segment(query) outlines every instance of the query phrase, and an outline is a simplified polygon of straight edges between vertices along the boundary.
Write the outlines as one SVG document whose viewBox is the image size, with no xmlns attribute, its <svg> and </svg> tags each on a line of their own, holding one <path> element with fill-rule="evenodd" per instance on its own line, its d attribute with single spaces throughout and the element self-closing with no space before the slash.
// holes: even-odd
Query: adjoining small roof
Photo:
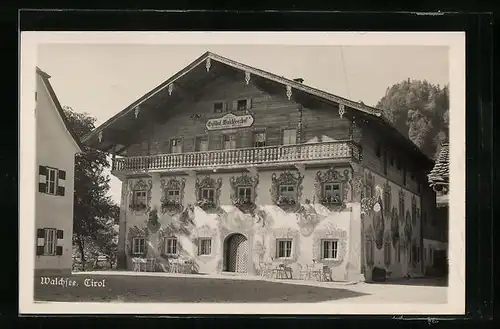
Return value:
<svg viewBox="0 0 500 329">
<path fill-rule="evenodd" d="M 64 123 L 65 127 L 70 134 L 74 141 L 77 145 L 80 151 L 84 150 L 83 149 L 83 145 L 82 143 L 70 125 L 62 107 L 57 97 L 53 88 L 49 81 L 50 75 L 43 71 L 38 67 L 36 67 L 36 73 L 41 76 L 41 77 L 58 112 L 61 118 Z"/>
<path fill-rule="evenodd" d="M 429 183 L 431 187 L 437 184 L 449 184 L 449 146 L 448 142 L 441 143 L 441 149 L 435 164 L 428 176 Z"/>
</svg>

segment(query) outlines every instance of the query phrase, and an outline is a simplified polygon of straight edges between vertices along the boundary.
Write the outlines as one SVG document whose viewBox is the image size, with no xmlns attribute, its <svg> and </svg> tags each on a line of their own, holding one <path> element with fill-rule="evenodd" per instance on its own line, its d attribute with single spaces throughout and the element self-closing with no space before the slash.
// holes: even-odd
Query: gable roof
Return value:
<svg viewBox="0 0 500 329">
<path fill-rule="evenodd" d="M 344 105 L 346 111 L 353 111 L 375 123 L 381 124 L 384 129 L 393 137 L 400 138 L 406 146 L 411 149 L 424 160 L 431 163 L 434 161 L 427 156 L 410 140 L 399 132 L 389 120 L 382 115 L 382 110 L 372 107 L 366 105 L 361 102 L 356 102 L 306 85 L 301 82 L 290 79 L 244 64 L 243 64 L 208 51 L 192 62 L 184 68 L 128 106 L 82 138 L 82 143 L 88 143 L 95 138 L 106 129 L 110 127 L 119 120 L 134 112 L 139 106 L 162 91 L 168 88 L 181 78 L 186 76 L 201 65 L 205 65 L 207 72 L 215 61 L 232 68 L 270 81 L 290 87 L 292 91 L 295 90 L 318 98 L 325 101 Z"/>
<path fill-rule="evenodd" d="M 66 129 L 69 133 L 76 144 L 80 152 L 83 150 L 83 145 L 82 143 L 70 125 L 62 107 L 58 99 L 52 86 L 49 81 L 50 75 L 43 71 L 38 67 L 36 67 L 36 73 L 41 77 L 44 84 L 55 106 L 60 117 L 63 122 Z"/>
<path fill-rule="evenodd" d="M 449 145 L 447 141 L 441 144 L 441 149 L 435 164 L 428 176 L 429 183 L 431 187 L 437 184 L 449 184 Z"/>
</svg>

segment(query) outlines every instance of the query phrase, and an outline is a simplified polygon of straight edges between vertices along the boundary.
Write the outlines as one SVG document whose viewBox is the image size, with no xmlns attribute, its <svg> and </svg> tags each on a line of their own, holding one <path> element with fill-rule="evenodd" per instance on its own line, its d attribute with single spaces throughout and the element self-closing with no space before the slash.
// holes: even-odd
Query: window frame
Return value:
<svg viewBox="0 0 500 329">
<path fill-rule="evenodd" d="M 334 197 L 332 196 L 328 196 L 327 193 L 327 189 L 325 189 L 329 186 L 330 186 L 333 188 L 329 191 L 334 191 L 333 187 L 334 185 L 338 185 L 338 193 L 339 201 L 334 203 L 338 203 L 338 204 L 342 203 L 343 191 L 343 189 L 342 182 L 338 181 L 334 182 L 327 182 L 323 183 L 322 188 L 322 194 L 323 198 Z"/>
<path fill-rule="evenodd" d="M 181 137 L 175 137 L 170 139 L 170 146 L 169 148 L 170 154 L 178 154 L 183 153 L 183 138 Z M 179 151 L 174 151 L 175 148 L 179 148 Z M 175 146 L 174 144 L 175 142 Z"/>
<path fill-rule="evenodd" d="M 293 255 L 293 239 L 291 238 L 278 238 L 280 239 L 276 239 L 276 258 L 279 259 L 292 259 Z M 288 245 L 285 245 L 284 249 L 281 249 L 281 243 L 285 243 L 288 244 L 289 242 L 289 248 Z M 280 256 L 280 251 L 284 251 L 285 256 Z M 289 252 L 289 256 L 286 256 L 287 252 Z"/>
<path fill-rule="evenodd" d="M 239 185 L 241 186 L 237 186 L 237 198 L 239 199 L 243 198 L 241 196 L 240 190 L 244 190 L 246 191 L 244 194 L 244 199 L 250 202 L 254 201 L 253 200 L 253 189 L 251 186 L 247 185 Z M 247 194 L 248 191 L 248 196 Z"/>
<path fill-rule="evenodd" d="M 46 182 L 45 193 L 51 195 L 57 195 L 58 181 L 59 170 L 56 168 L 46 166 L 46 171 L 47 169 L 46 176 Z M 50 188 L 51 181 L 50 178 L 50 173 L 54 173 L 53 186 L 54 189 L 51 193 Z"/>
<path fill-rule="evenodd" d="M 337 239 L 322 239 L 321 242 L 321 259 L 324 260 L 336 260 L 334 261 L 339 260 L 339 240 Z M 325 244 L 329 244 L 330 243 L 332 244 L 331 249 L 328 250 L 331 251 L 331 255 L 336 257 L 326 257 L 330 255 L 325 255 Z"/>
<path fill-rule="evenodd" d="M 132 240 L 132 254 L 138 256 L 136 255 L 141 255 L 145 253 L 146 249 L 146 239 L 143 237 L 133 237 Z M 137 243 L 137 241 L 141 241 L 144 243 Z M 141 247 L 143 248 L 141 252 Z M 138 249 L 137 253 L 136 250 L 136 249 Z"/>
<path fill-rule="evenodd" d="M 172 188 L 173 189 L 166 189 L 165 192 L 166 200 L 171 201 L 180 202 L 180 189 L 176 189 Z M 177 194 L 174 194 L 170 195 L 170 192 L 177 192 Z M 172 196 L 176 197 L 174 198 L 170 197 Z"/>
<path fill-rule="evenodd" d="M 167 237 L 165 240 L 165 255 L 170 256 L 174 256 L 178 255 L 178 239 L 175 237 Z M 170 243 L 170 242 L 176 242 L 171 244 Z"/>
<path fill-rule="evenodd" d="M 256 148 L 266 147 L 267 145 L 267 136 L 266 131 L 254 131 L 253 134 L 252 139 L 253 137 L 253 147 Z M 257 136 L 259 135 L 263 135 L 264 139 L 264 141 L 258 143 L 263 143 L 263 145 L 257 145 Z"/>
<path fill-rule="evenodd" d="M 51 228 L 44 228 L 44 250 L 43 255 L 49 256 L 53 256 L 56 255 L 57 247 L 57 229 Z M 49 239 L 50 236 L 53 239 Z M 50 242 L 52 243 L 50 246 Z"/>
<path fill-rule="evenodd" d="M 147 204 L 147 190 L 134 190 L 133 193 L 133 206 L 146 206 Z M 143 194 L 145 194 L 140 197 L 145 199 L 143 203 L 138 203 L 138 199 L 139 201 L 140 199 L 138 196 L 139 193 Z"/>
<path fill-rule="evenodd" d="M 212 255 L 212 238 L 208 237 L 203 237 L 198 239 L 198 256 L 208 256 Z M 205 249 L 202 247 L 204 247 L 203 243 L 205 242 L 206 243 L 208 240 L 208 253 L 202 252 L 207 250 L 206 249 L 207 246 L 205 245 Z"/>
<path fill-rule="evenodd" d="M 294 201 L 296 198 L 296 186 L 292 184 L 280 184 L 279 187 L 279 197 L 293 197 Z M 283 187 L 287 187 L 287 190 L 284 192 L 290 192 L 294 194 L 292 195 L 282 194 L 282 189 Z M 289 191 L 290 186 L 293 190 L 291 191 Z"/>
<path fill-rule="evenodd" d="M 247 110 L 247 106 L 248 100 L 246 99 L 237 99 L 236 102 L 236 109 L 233 110 L 241 112 Z M 242 108 L 240 108 L 240 105 L 243 104 Z"/>
<path fill-rule="evenodd" d="M 283 146 L 292 145 L 296 145 L 297 143 L 297 129 L 295 128 L 282 128 L 281 139 L 281 143 Z M 290 136 L 288 136 L 288 142 L 285 142 L 286 132 L 289 132 L 292 131 L 294 132 L 294 143 L 290 143 Z"/>
<path fill-rule="evenodd" d="M 202 200 L 204 199 L 212 202 L 215 203 L 215 188 L 213 187 L 201 187 L 199 191 L 199 199 Z M 206 191 L 212 192 L 212 196 L 211 198 L 209 197 L 205 198 L 203 192 Z M 207 194 L 210 195 L 210 193 Z"/>
<path fill-rule="evenodd" d="M 209 139 L 207 135 L 202 135 L 204 136 L 197 136 L 195 142 L 195 151 L 198 152 L 205 152 L 209 151 L 210 144 Z M 201 147 L 201 145 L 206 145 L 206 150 L 202 150 Z M 202 142 L 206 142 L 206 144 L 202 144 Z"/>
<path fill-rule="evenodd" d="M 222 149 L 225 150 L 232 150 L 236 149 L 236 146 L 237 138 L 236 134 L 223 134 L 222 137 Z M 230 148 L 226 148 L 226 138 L 228 138 L 227 142 L 229 142 L 231 146 Z"/>
</svg>

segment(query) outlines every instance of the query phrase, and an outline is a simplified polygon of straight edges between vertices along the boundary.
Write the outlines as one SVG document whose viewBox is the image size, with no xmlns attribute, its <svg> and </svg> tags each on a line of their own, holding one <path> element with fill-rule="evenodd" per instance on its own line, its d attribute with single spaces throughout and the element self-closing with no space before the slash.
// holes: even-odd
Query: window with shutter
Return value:
<svg viewBox="0 0 500 329">
<path fill-rule="evenodd" d="M 42 255 L 44 254 L 45 238 L 45 230 L 43 229 L 37 229 L 37 244 L 36 255 Z"/>
<path fill-rule="evenodd" d="M 296 133 L 296 129 L 286 129 L 284 130 L 283 131 L 283 139 L 282 144 L 285 145 L 292 145 L 296 144 L 296 138 L 297 134 Z"/>
<path fill-rule="evenodd" d="M 39 166 L 39 192 L 44 193 L 46 192 L 47 187 L 47 168 L 44 166 Z"/>
<path fill-rule="evenodd" d="M 56 253 L 56 246 L 57 248 L 56 241 L 56 229 L 53 229 L 48 228 L 44 229 L 44 255 L 55 255 Z"/>
<path fill-rule="evenodd" d="M 62 170 L 61 170 L 58 171 L 57 188 L 57 192 L 56 194 L 60 196 L 64 196 L 65 194 L 65 185 L 66 175 L 66 171 Z"/>
<path fill-rule="evenodd" d="M 238 100 L 237 102 L 237 106 L 236 110 L 239 111 L 245 111 L 247 108 L 247 100 L 245 99 L 241 99 L 243 100 Z"/>
</svg>

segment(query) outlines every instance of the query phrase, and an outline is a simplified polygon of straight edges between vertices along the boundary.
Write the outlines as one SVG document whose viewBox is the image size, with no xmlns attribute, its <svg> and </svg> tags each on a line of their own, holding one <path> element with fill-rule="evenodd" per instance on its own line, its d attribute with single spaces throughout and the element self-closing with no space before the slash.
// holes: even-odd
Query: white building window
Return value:
<svg viewBox="0 0 500 329">
<path fill-rule="evenodd" d="M 323 197 L 325 202 L 330 203 L 341 203 L 342 200 L 341 195 L 341 184 L 339 183 L 324 183 L 323 186 Z"/>
<path fill-rule="evenodd" d="M 284 130 L 283 131 L 283 139 L 282 144 L 285 145 L 296 145 L 297 133 L 296 129 L 286 129 Z"/>
<path fill-rule="evenodd" d="M 291 258 L 292 246 L 292 240 L 290 239 L 279 239 L 275 242 L 277 243 L 276 256 L 278 258 Z"/>
<path fill-rule="evenodd" d="M 145 251 L 145 239 L 143 238 L 133 238 L 132 241 L 132 253 L 135 255 L 140 255 L 144 253 Z"/>
<path fill-rule="evenodd" d="M 56 195 L 57 189 L 57 169 L 49 168 L 47 168 L 47 178 L 46 193 L 49 194 Z"/>
<path fill-rule="evenodd" d="M 45 235 L 44 254 L 47 255 L 55 255 L 56 253 L 57 239 L 56 235 L 57 231 L 56 229 L 45 229 Z"/>
<path fill-rule="evenodd" d="M 147 192 L 143 190 L 137 190 L 139 191 L 134 191 L 133 200 L 133 206 L 138 207 L 144 207 L 146 206 L 147 196 Z"/>
<path fill-rule="evenodd" d="M 252 188 L 247 186 L 238 186 L 238 199 L 242 201 L 249 202 L 251 201 L 252 193 Z"/>
<path fill-rule="evenodd" d="M 327 259 L 334 260 L 338 259 L 338 240 L 322 240 L 322 259 Z"/>
<path fill-rule="evenodd" d="M 173 237 L 171 238 L 167 238 L 165 244 L 166 242 L 165 251 L 166 255 L 177 255 L 177 238 Z"/>
<path fill-rule="evenodd" d="M 206 200 L 211 202 L 215 202 L 215 189 L 213 188 L 202 188 L 200 191 L 200 199 L 202 200 Z"/>
<path fill-rule="evenodd" d="M 166 191 L 167 199 L 169 201 L 175 202 L 179 202 L 180 200 L 180 191 L 177 189 L 170 189 Z"/>
<path fill-rule="evenodd" d="M 210 255 L 211 253 L 211 238 L 200 238 L 198 244 L 198 255 Z"/>
</svg>

